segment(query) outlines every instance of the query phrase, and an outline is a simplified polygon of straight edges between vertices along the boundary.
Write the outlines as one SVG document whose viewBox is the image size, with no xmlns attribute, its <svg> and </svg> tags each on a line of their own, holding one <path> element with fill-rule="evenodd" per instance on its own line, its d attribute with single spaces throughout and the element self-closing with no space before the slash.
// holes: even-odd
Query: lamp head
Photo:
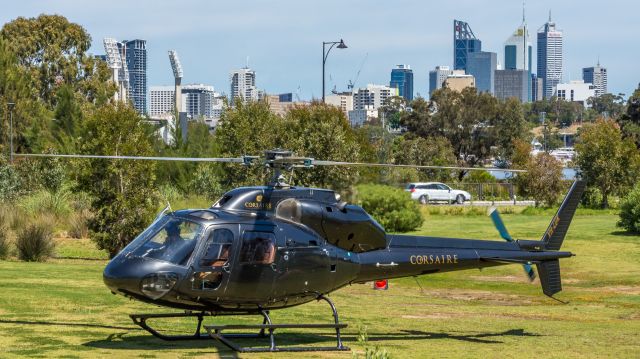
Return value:
<svg viewBox="0 0 640 359">
<path fill-rule="evenodd" d="M 347 46 L 341 38 L 339 45 L 338 43 L 337 48 L 340 49 L 346 49 L 347 47 Z"/>
</svg>

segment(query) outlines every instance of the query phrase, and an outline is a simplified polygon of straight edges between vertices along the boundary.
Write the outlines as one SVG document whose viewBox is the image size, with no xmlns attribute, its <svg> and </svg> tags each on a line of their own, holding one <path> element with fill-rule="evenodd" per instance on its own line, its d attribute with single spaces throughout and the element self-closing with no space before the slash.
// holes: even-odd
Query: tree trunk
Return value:
<svg viewBox="0 0 640 359">
<path fill-rule="evenodd" d="M 608 197 L 608 192 L 602 191 L 602 198 L 601 207 L 602 209 L 606 209 L 609 208 Z"/>
</svg>

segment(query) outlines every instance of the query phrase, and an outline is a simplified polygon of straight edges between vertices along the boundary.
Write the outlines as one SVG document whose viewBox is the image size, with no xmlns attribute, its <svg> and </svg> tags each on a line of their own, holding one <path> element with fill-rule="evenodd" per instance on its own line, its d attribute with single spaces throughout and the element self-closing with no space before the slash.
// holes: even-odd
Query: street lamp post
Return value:
<svg viewBox="0 0 640 359">
<path fill-rule="evenodd" d="M 328 42 L 323 42 L 323 50 L 322 73 L 322 101 L 324 104 L 325 100 L 325 66 L 328 55 L 332 48 L 333 48 L 336 44 L 338 49 L 346 49 L 347 47 L 343 40 L 341 39 L 340 41 Z M 330 45 L 329 49 L 325 51 L 326 45 Z"/>
<path fill-rule="evenodd" d="M 10 114 L 10 129 L 9 133 L 10 141 L 10 162 L 13 163 L 14 156 L 13 145 L 13 110 L 15 106 L 15 103 L 7 103 L 7 107 L 9 108 Z"/>
</svg>

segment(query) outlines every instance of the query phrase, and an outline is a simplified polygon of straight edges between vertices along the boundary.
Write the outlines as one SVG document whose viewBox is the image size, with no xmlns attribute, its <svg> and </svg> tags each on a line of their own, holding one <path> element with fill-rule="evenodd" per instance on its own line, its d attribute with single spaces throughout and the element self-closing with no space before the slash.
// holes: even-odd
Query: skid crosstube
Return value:
<svg viewBox="0 0 640 359">
<path fill-rule="evenodd" d="M 327 298 L 321 295 L 316 299 L 326 301 L 330 306 L 332 310 L 334 319 L 334 323 L 330 324 L 272 324 L 267 312 L 263 312 L 266 322 L 261 325 L 205 325 L 205 328 L 208 332 L 210 336 L 236 352 L 297 352 L 320 351 L 348 351 L 350 349 L 342 344 L 340 330 L 346 328 L 347 324 L 340 323 L 337 311 L 333 303 Z M 312 346 L 300 347 L 277 347 L 274 333 L 276 329 L 325 329 L 327 328 L 335 329 L 336 333 L 336 346 L 326 347 L 316 347 Z M 243 347 L 238 345 L 229 339 L 243 334 L 223 334 L 222 330 L 246 330 L 249 329 L 260 329 L 260 333 L 264 334 L 266 330 L 270 339 L 270 347 Z"/>
</svg>

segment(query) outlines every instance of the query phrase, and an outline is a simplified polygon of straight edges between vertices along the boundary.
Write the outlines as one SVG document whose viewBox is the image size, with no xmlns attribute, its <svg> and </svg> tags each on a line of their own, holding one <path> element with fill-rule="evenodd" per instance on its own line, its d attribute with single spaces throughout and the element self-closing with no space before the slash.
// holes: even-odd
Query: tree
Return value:
<svg viewBox="0 0 640 359">
<path fill-rule="evenodd" d="M 603 117 L 618 118 L 623 112 L 625 108 L 624 105 L 624 99 L 622 94 L 615 95 L 613 94 L 608 93 L 595 97 L 591 97 L 587 99 L 587 103 L 595 113 Z"/>
<path fill-rule="evenodd" d="M 392 154 L 391 159 L 393 164 L 416 165 L 451 166 L 456 166 L 456 159 L 453 148 L 448 140 L 443 137 L 431 137 L 427 138 L 419 137 L 409 138 L 406 136 L 399 136 L 394 139 L 392 146 Z M 398 177 L 394 182 L 410 182 L 417 181 L 420 176 L 434 180 L 445 181 L 451 178 L 450 171 L 421 169 L 403 169 L 391 171 Z"/>
<path fill-rule="evenodd" d="M 562 176 L 562 163 L 547 153 L 543 152 L 535 156 L 530 156 L 524 168 L 527 172 L 518 174 L 516 181 L 519 187 L 520 194 L 534 199 L 536 207 L 540 205 L 548 207 L 554 206 L 557 202 L 563 187 Z"/>
<path fill-rule="evenodd" d="M 246 103 L 242 101 L 235 101 L 233 107 L 225 108 L 215 133 L 214 140 L 219 147 L 221 156 L 228 157 L 236 157 L 246 155 L 262 156 L 265 150 L 273 149 L 284 145 L 284 137 L 285 128 L 281 118 L 270 111 L 268 104 L 264 101 L 250 101 Z M 256 166 L 249 168 L 240 168 L 234 164 L 222 164 L 221 182 L 223 187 L 232 187 L 263 184 L 268 178 L 268 174 L 262 166 Z"/>
<path fill-rule="evenodd" d="M 623 134 L 625 138 L 631 138 L 636 143 L 636 147 L 640 149 L 640 86 L 635 90 L 633 94 L 628 100 L 626 110 L 619 119 L 619 124 L 621 125 Z"/>
<path fill-rule="evenodd" d="M 110 72 L 103 61 L 98 62 L 86 53 L 91 44 L 91 37 L 82 26 L 69 22 L 64 16 L 43 14 L 35 18 L 28 18 L 20 17 L 4 25 L 0 33 L 0 37 L 6 40 L 13 53 L 17 55 L 19 65 L 29 71 L 30 78 L 38 92 L 38 96 L 46 103 L 53 105 L 55 97 L 55 92 L 59 85 L 63 83 L 73 85 L 78 90 L 83 89 L 82 93 L 89 102 L 99 99 L 104 101 L 107 94 L 106 83 L 110 76 Z"/>
<path fill-rule="evenodd" d="M 107 250 L 112 258 L 148 225 L 157 207 L 157 195 L 155 189 L 155 162 L 142 161 L 97 159 L 80 162 L 79 188 L 90 194 L 92 199 L 91 207 L 95 215 L 89 222 L 91 237 L 97 244 L 98 248 Z M 83 131 L 84 140 L 80 151 L 85 154 L 141 156 L 152 156 L 152 135 L 143 120 L 131 106 L 120 105 L 115 106 L 105 105 L 86 119 Z"/>
<path fill-rule="evenodd" d="M 402 113 L 405 109 L 407 105 L 407 101 L 403 97 L 399 96 L 393 96 L 386 99 L 383 105 L 378 110 L 380 118 L 384 118 L 386 125 L 390 128 L 396 129 L 400 127 L 400 122 Z"/>
<path fill-rule="evenodd" d="M 516 98 L 510 98 L 499 104 L 499 110 L 494 121 L 495 131 L 495 144 L 498 146 L 499 156 L 505 159 L 511 158 L 514 153 L 514 149 L 513 145 L 514 141 L 523 139 L 526 133 L 528 127 L 525 120 L 521 104 Z"/>
<path fill-rule="evenodd" d="M 588 186 L 598 187 L 602 195 L 601 208 L 607 208 L 609 204 L 608 197 L 613 194 L 617 194 L 630 187 L 636 181 L 639 170 L 640 161 L 638 152 L 632 140 L 622 138 L 622 133 L 618 125 L 610 120 L 599 119 L 595 124 L 584 126 L 579 134 L 578 142 L 576 146 L 577 154 L 577 163 L 581 173 Z"/>
<path fill-rule="evenodd" d="M 343 112 L 336 107 L 315 102 L 307 106 L 296 106 L 290 109 L 285 116 L 283 126 L 280 127 L 285 140 L 284 147 L 292 150 L 299 155 L 325 160 L 356 162 L 364 161 L 363 152 L 368 152 L 365 148 L 369 145 L 362 142 L 350 125 Z M 319 166 L 310 171 L 299 171 L 295 173 L 296 179 L 301 183 L 308 186 L 328 187 L 337 190 L 345 189 L 359 180 L 359 169 L 352 167 L 328 166 Z"/>
</svg>

